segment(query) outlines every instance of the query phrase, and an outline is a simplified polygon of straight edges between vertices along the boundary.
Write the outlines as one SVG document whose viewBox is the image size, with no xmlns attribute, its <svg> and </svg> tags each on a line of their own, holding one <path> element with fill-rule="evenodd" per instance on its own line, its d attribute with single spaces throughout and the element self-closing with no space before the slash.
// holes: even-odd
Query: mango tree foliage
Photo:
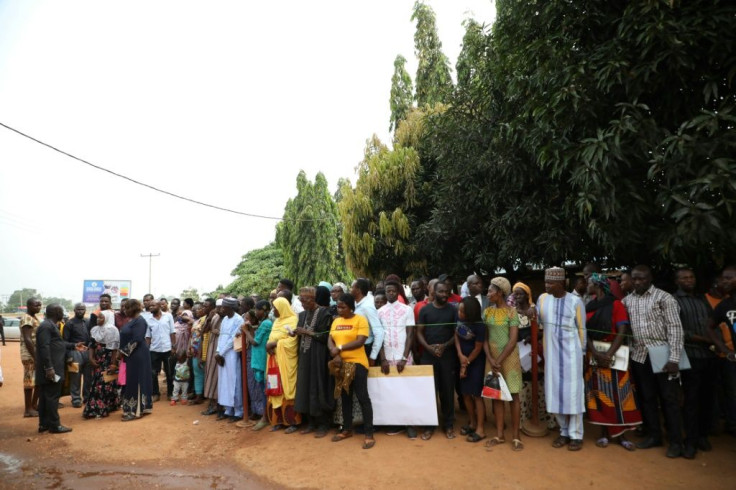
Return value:
<svg viewBox="0 0 736 490">
<path fill-rule="evenodd" d="M 416 2 L 414 6 L 411 20 L 416 22 L 416 28 L 414 36 L 415 50 L 415 55 L 418 61 L 417 73 L 415 79 L 416 89 L 415 98 L 420 109 L 426 105 L 432 106 L 438 103 L 446 103 L 453 91 L 453 85 L 450 73 L 450 64 L 448 58 L 442 51 L 442 45 L 437 30 L 435 13 L 429 6 L 421 2 Z"/>
<path fill-rule="evenodd" d="M 283 219 L 277 226 L 276 240 L 283 253 L 284 276 L 295 282 L 295 289 L 304 286 L 314 286 L 324 280 L 330 282 L 347 279 L 346 267 L 340 253 L 337 205 L 329 191 L 327 181 L 322 173 L 317 174 L 313 183 L 308 180 L 305 173 L 301 171 L 297 177 L 297 196 L 287 202 Z"/>
<path fill-rule="evenodd" d="M 491 32 L 472 22 L 467 23 L 463 49 L 458 64 L 458 84 L 447 111 L 425 120 L 427 128 L 423 156 L 437 160 L 437 184 L 432 189 L 434 206 L 431 218 L 419 230 L 424 242 L 434 244 L 429 261 L 463 265 L 517 267 L 529 262 L 549 264 L 570 260 L 583 261 L 603 257 L 617 263 L 656 262 L 720 263 L 734 259 L 736 187 L 736 98 L 733 81 L 736 70 L 736 6 L 732 2 L 680 1 L 601 2 L 585 1 L 554 2 L 498 0 L 497 19 Z"/>
<path fill-rule="evenodd" d="M 236 295 L 248 295 L 256 294 L 262 298 L 267 299 L 271 290 L 275 289 L 280 278 L 285 277 L 283 264 L 284 259 L 282 250 L 274 241 L 262 248 L 253 250 L 243 255 L 242 260 L 230 274 L 236 278 L 226 287 L 218 286 L 217 290 L 205 296 L 216 297 L 221 291 Z"/>
<path fill-rule="evenodd" d="M 398 126 L 400 121 L 404 120 L 412 107 L 413 101 L 413 90 L 411 77 L 406 70 L 406 59 L 401 55 L 397 55 L 394 64 L 394 72 L 391 80 L 390 103 L 391 115 L 389 131 L 395 130 Z"/>
</svg>

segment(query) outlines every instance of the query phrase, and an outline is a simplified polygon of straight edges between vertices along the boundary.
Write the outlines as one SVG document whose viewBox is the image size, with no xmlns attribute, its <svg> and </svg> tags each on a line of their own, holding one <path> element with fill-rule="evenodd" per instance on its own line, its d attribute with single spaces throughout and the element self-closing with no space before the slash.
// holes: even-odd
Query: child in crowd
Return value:
<svg viewBox="0 0 736 490">
<path fill-rule="evenodd" d="M 181 405 L 187 405 L 187 396 L 190 377 L 190 369 L 187 361 L 187 357 L 185 351 L 179 351 L 177 354 L 177 363 L 175 367 L 175 375 L 173 391 L 170 405 L 175 406 L 181 395 Z"/>
</svg>

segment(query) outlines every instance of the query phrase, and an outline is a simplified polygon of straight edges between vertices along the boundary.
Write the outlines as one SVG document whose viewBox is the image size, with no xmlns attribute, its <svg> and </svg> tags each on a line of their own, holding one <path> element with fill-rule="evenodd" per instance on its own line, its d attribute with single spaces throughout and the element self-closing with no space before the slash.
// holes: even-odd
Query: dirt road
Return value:
<svg viewBox="0 0 736 490">
<path fill-rule="evenodd" d="M 596 429 L 586 424 L 585 447 L 577 453 L 551 448 L 552 435 L 539 439 L 525 437 L 525 451 L 514 453 L 508 443 L 487 451 L 482 443 L 472 444 L 459 437 L 449 442 L 439 432 L 429 441 L 410 441 L 403 435 L 391 437 L 378 433 L 376 447 L 368 451 L 360 449 L 360 436 L 340 443 L 297 434 L 254 432 L 200 415 L 201 406 L 170 406 L 164 402 L 155 403 L 153 416 L 122 424 L 118 412 L 103 420 L 82 420 L 81 409 L 72 408 L 68 397 L 61 399 L 68 407 L 59 410 L 63 424 L 73 427 L 73 433 L 57 435 L 37 433 L 37 419 L 23 419 L 22 372 L 17 341 L 1 348 L 5 385 L 0 388 L 0 488 L 267 488 L 290 487 L 313 488 L 389 488 L 393 487 L 418 488 L 476 487 L 481 488 L 559 488 L 563 486 L 618 488 L 734 488 L 736 439 L 726 436 L 712 437 L 713 452 L 698 454 L 696 460 L 666 459 L 663 448 L 630 453 L 615 445 L 602 450 L 594 445 Z M 462 412 L 458 421 L 466 423 Z"/>
</svg>

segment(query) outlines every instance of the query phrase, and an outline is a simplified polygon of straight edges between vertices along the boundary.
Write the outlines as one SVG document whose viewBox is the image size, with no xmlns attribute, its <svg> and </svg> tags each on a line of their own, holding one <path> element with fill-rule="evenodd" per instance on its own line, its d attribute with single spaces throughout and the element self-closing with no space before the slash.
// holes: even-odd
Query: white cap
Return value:
<svg viewBox="0 0 736 490">
<path fill-rule="evenodd" d="M 223 302 L 223 301 L 222 297 L 221 299 L 217 299 L 216 302 L 216 306 L 222 306 Z"/>
</svg>

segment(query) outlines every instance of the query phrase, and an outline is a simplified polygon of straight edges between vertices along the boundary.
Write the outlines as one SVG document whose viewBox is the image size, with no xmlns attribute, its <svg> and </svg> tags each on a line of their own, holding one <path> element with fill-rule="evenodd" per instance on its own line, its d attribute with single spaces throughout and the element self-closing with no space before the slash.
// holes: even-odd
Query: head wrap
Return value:
<svg viewBox="0 0 736 490">
<path fill-rule="evenodd" d="M 327 288 L 329 290 L 331 290 L 332 286 L 329 282 L 325 281 L 321 281 L 318 285 L 319 286 L 323 286 Z"/>
<path fill-rule="evenodd" d="M 229 297 L 228 298 L 224 298 L 222 304 L 223 307 L 229 307 L 233 309 L 233 310 L 237 310 L 239 305 L 238 299 Z"/>
<path fill-rule="evenodd" d="M 509 281 L 506 278 L 498 276 L 500 277 L 495 277 L 489 282 L 493 285 L 500 289 L 504 294 L 504 296 L 508 296 L 511 291 L 511 286 Z"/>
<path fill-rule="evenodd" d="M 119 332 L 114 323 L 114 312 L 111 310 L 104 310 L 99 313 L 105 318 L 104 324 L 101 326 L 96 326 L 91 329 L 91 336 L 97 343 L 104 344 L 107 349 L 114 350 L 119 348 L 120 341 Z"/>
<path fill-rule="evenodd" d="M 518 282 L 513 285 L 512 290 L 512 291 L 518 288 L 523 290 L 527 295 L 530 306 L 534 305 L 532 293 L 530 287 L 524 283 L 520 282 Z"/>
<path fill-rule="evenodd" d="M 545 281 L 565 281 L 565 269 L 560 267 L 551 267 L 553 268 L 546 269 L 545 274 L 545 278 L 544 276 Z"/>
<path fill-rule="evenodd" d="M 606 275 L 599 273 L 591 273 L 590 279 L 596 286 L 601 288 L 607 296 L 611 294 L 611 289 L 609 281 Z"/>
<path fill-rule="evenodd" d="M 330 289 L 327 287 L 320 284 L 316 289 L 315 300 L 316 304 L 325 307 L 329 307 L 331 298 L 330 293 Z"/>
</svg>

